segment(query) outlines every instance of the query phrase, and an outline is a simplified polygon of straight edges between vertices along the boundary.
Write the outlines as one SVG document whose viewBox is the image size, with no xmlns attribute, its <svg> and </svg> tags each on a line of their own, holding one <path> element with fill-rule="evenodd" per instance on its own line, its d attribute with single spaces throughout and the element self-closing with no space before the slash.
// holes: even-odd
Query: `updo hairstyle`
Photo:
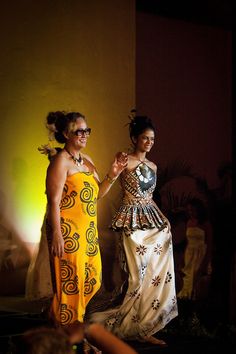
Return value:
<svg viewBox="0 0 236 354">
<path fill-rule="evenodd" d="M 85 119 L 85 116 L 78 112 L 71 112 L 67 113 L 63 111 L 57 111 L 55 112 L 50 112 L 47 117 L 46 120 L 47 124 L 47 128 L 52 132 L 53 132 L 55 139 L 58 143 L 64 144 L 67 140 L 63 133 L 67 133 L 71 131 L 71 124 L 72 126 L 74 122 L 75 123 L 78 118 L 82 118 Z"/>
<path fill-rule="evenodd" d="M 130 122 L 129 125 L 129 132 L 130 138 L 133 144 L 135 145 L 135 139 L 137 139 L 139 135 L 141 135 L 145 130 L 149 129 L 153 131 L 155 134 L 155 128 L 150 118 L 146 116 L 135 116 L 133 117 L 132 117 Z"/>
</svg>

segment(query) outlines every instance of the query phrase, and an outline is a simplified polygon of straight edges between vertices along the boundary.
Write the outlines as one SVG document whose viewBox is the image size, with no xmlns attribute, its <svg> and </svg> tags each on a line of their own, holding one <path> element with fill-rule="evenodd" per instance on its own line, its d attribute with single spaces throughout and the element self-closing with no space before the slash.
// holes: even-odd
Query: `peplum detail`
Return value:
<svg viewBox="0 0 236 354">
<path fill-rule="evenodd" d="M 142 205 L 140 202 L 140 205 L 135 205 L 123 204 L 119 209 L 114 216 L 112 221 L 111 228 L 116 231 L 120 230 L 120 229 L 128 231 L 134 231 L 139 229 L 144 230 L 154 228 L 156 227 L 159 231 L 167 226 L 167 222 L 164 217 L 160 212 L 158 208 L 155 204 L 150 203 L 149 205 Z"/>
</svg>

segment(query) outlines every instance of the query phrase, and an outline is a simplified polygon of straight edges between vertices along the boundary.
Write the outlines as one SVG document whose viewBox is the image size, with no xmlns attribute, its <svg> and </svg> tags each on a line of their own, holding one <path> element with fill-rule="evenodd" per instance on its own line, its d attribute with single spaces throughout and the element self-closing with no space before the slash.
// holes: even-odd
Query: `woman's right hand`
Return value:
<svg viewBox="0 0 236 354">
<path fill-rule="evenodd" d="M 56 233 L 58 234 L 54 234 L 52 238 L 51 251 L 53 255 L 53 256 L 62 257 L 64 253 L 64 240 L 62 236 L 63 235 Z"/>
<path fill-rule="evenodd" d="M 122 152 L 118 152 L 116 155 L 114 160 L 111 166 L 110 170 L 108 174 L 109 175 L 116 179 L 125 168 L 127 167 L 128 163 L 128 156 L 126 153 Z"/>
</svg>

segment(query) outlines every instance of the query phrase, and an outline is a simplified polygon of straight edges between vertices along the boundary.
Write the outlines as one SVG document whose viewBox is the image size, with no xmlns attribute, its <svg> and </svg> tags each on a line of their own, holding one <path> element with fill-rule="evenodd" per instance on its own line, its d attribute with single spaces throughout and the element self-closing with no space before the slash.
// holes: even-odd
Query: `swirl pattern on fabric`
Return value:
<svg viewBox="0 0 236 354">
<path fill-rule="evenodd" d="M 97 222 L 97 203 L 98 185 L 92 173 L 81 173 L 79 172 L 67 177 L 63 192 L 60 211 L 61 219 L 61 228 L 64 241 L 64 253 L 60 260 L 56 256 L 54 259 L 54 267 L 56 290 L 53 298 L 52 307 L 53 316 L 61 323 L 66 324 L 73 322 L 77 320 L 83 322 L 85 312 L 87 304 L 101 286 L 101 259 L 98 239 Z"/>
</svg>

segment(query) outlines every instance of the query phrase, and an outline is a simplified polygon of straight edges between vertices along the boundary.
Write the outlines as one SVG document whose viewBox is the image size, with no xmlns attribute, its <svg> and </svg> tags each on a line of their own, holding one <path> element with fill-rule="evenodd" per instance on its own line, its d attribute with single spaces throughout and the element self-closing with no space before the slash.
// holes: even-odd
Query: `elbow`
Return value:
<svg viewBox="0 0 236 354">
<path fill-rule="evenodd" d="M 60 202 L 62 202 L 60 200 L 56 199 L 47 198 L 47 204 L 49 208 L 58 207 L 60 206 Z"/>
</svg>

